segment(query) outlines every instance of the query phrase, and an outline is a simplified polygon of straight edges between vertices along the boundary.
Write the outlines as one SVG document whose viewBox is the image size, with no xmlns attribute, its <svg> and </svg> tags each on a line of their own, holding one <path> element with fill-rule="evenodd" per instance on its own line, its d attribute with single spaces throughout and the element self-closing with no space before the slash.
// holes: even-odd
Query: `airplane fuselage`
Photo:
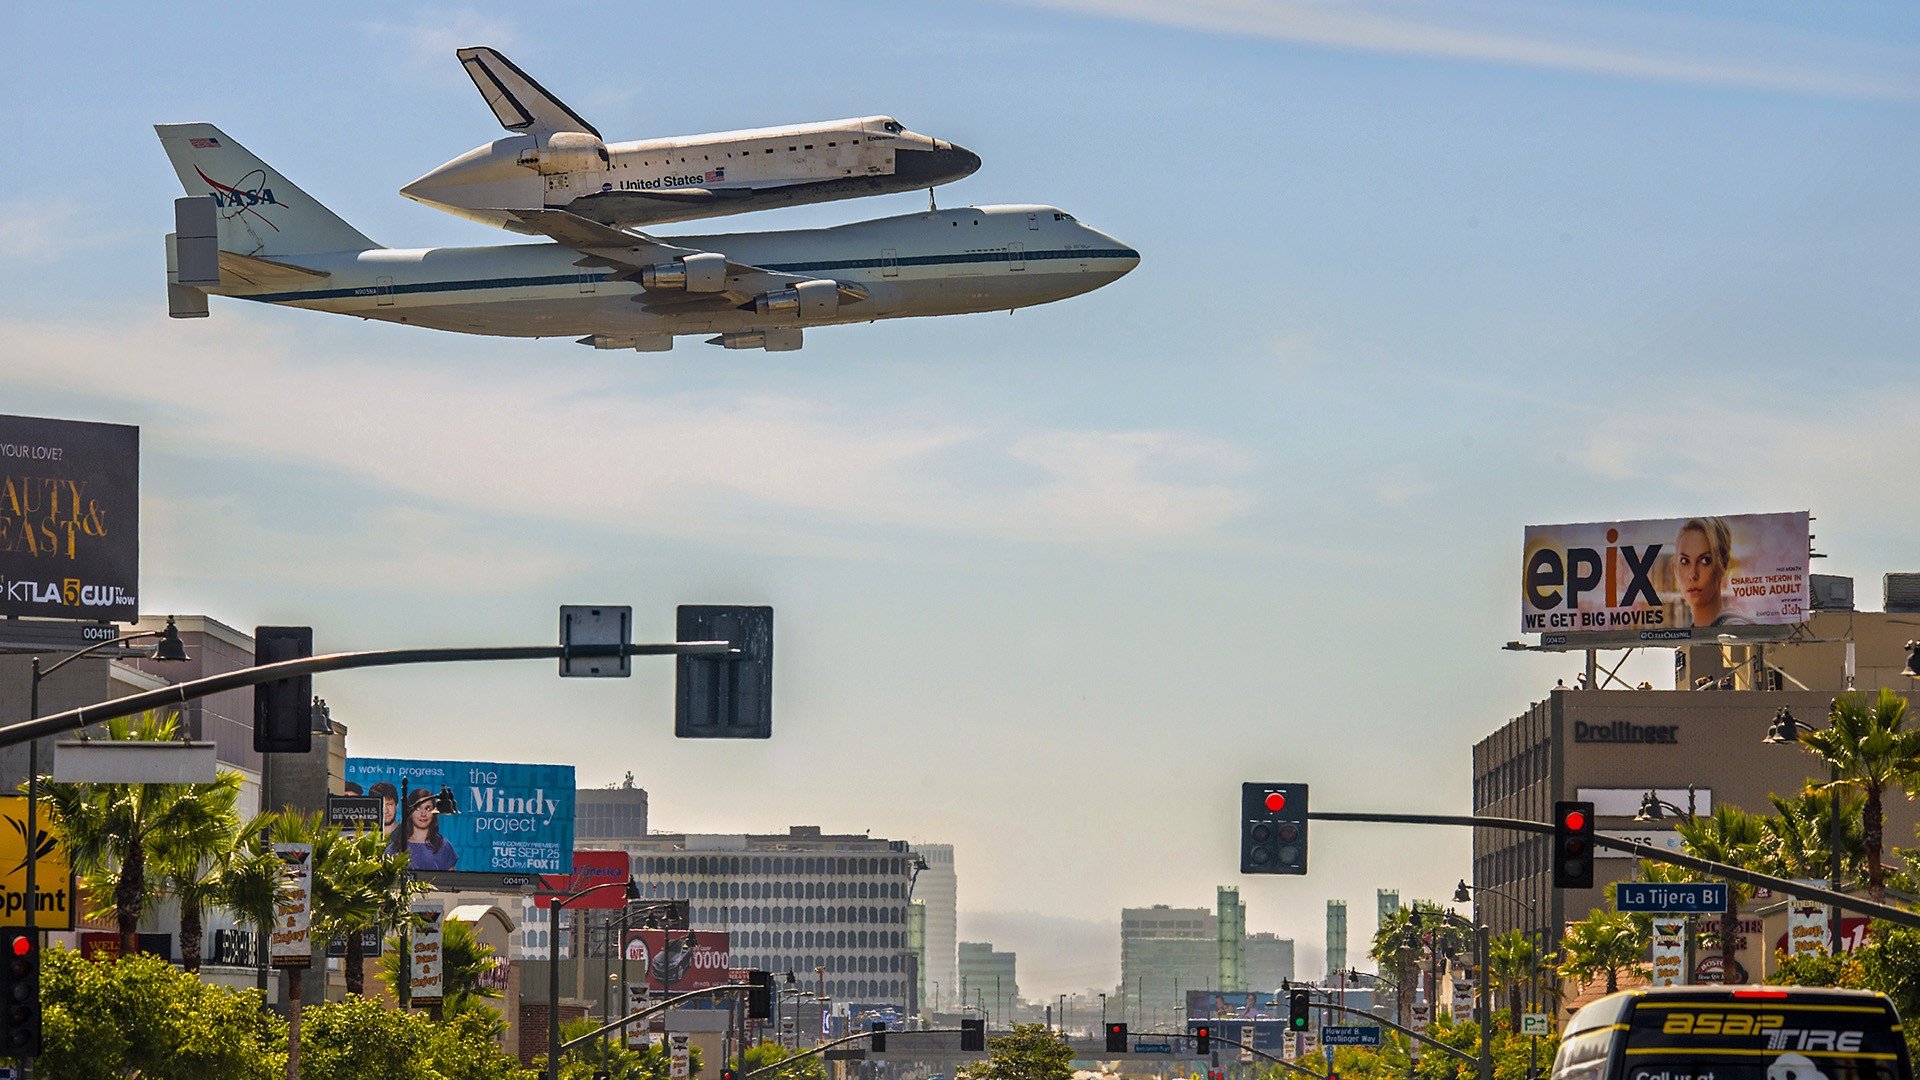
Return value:
<svg viewBox="0 0 1920 1080">
<path fill-rule="evenodd" d="M 885 116 L 609 144 L 585 133 L 509 136 L 466 153 L 402 188 L 403 196 L 495 227 L 514 228 L 515 222 L 501 208 L 554 207 L 612 226 L 640 226 L 932 187 L 962 178 L 979 168 L 980 158 L 963 148 L 912 132 Z"/>
<path fill-rule="evenodd" d="M 729 304 L 690 304 L 675 312 L 675 296 L 644 290 L 625 273 L 556 243 L 433 249 L 381 249 L 297 258 L 297 263 L 330 276 L 291 290 L 216 290 L 249 299 L 463 333 L 515 337 L 582 336 L 613 347 L 699 333 L 730 335 L 887 319 L 1011 309 L 1050 302 L 1098 289 L 1137 266 L 1138 253 L 1051 206 L 996 206 L 925 212 L 822 229 L 663 238 L 768 270 L 855 284 L 868 295 L 820 318 L 758 313 Z"/>
</svg>

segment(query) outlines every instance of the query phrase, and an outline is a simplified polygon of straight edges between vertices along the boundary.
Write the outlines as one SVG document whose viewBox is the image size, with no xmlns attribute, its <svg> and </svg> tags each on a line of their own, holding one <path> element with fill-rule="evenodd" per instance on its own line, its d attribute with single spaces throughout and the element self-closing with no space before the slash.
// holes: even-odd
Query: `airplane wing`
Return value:
<svg viewBox="0 0 1920 1080">
<path fill-rule="evenodd" d="M 636 273 L 645 267 L 704 252 L 700 249 L 676 246 L 641 232 L 610 227 L 561 209 L 500 208 L 498 212 L 510 215 L 526 228 L 577 251 L 594 262 Z M 725 298 L 735 305 L 749 303 L 762 293 L 790 287 L 816 278 L 775 271 L 731 260 L 727 261 L 725 289 L 718 293 L 692 294 L 668 290 L 644 292 L 634 299 L 650 310 L 684 310 L 694 307 L 713 306 L 716 299 Z M 836 282 L 842 297 L 847 303 L 866 299 L 869 291 L 854 282 Z"/>
<path fill-rule="evenodd" d="M 486 102 L 506 129 L 540 136 L 559 131 L 578 131 L 601 137 L 596 129 L 496 50 L 489 47 L 470 47 L 457 50 L 456 55 Z"/>
</svg>

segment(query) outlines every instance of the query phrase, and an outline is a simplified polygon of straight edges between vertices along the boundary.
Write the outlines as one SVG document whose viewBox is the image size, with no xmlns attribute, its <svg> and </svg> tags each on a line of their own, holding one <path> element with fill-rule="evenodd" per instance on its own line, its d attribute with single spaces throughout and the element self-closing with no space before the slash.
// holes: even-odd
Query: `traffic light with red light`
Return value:
<svg viewBox="0 0 1920 1080">
<path fill-rule="evenodd" d="M 1307 827 L 1308 787 L 1304 784 L 1280 783 L 1243 783 L 1241 873 L 1304 875 L 1307 871 Z"/>
<path fill-rule="evenodd" d="M 1305 1032 L 1310 1029 L 1311 992 L 1305 987 L 1291 987 L 1289 993 L 1288 1031 L 1293 1032 Z"/>
<path fill-rule="evenodd" d="M 1105 1034 L 1105 1047 L 1107 1052 L 1114 1053 L 1124 1053 L 1128 1051 L 1128 1025 L 1120 1022 L 1111 1022 L 1106 1025 Z"/>
<path fill-rule="evenodd" d="M 738 1074 L 737 1070 L 730 1068 L 723 1068 L 721 1074 L 721 1080 L 738 1080 Z"/>
<path fill-rule="evenodd" d="M 1209 1025 L 1199 1025 L 1192 1030 L 1195 1043 L 1195 1054 L 1202 1056 L 1209 1055 L 1211 1051 L 1211 1031 Z"/>
<path fill-rule="evenodd" d="M 40 961 L 37 934 L 23 929 L 0 930 L 0 1056 L 23 1058 L 38 1056 L 41 1050 L 39 967 Z"/>
<path fill-rule="evenodd" d="M 1559 801 L 1554 804 L 1554 849 L 1552 883 L 1558 889 L 1592 888 L 1594 878 L 1594 804 L 1586 801 Z"/>
</svg>

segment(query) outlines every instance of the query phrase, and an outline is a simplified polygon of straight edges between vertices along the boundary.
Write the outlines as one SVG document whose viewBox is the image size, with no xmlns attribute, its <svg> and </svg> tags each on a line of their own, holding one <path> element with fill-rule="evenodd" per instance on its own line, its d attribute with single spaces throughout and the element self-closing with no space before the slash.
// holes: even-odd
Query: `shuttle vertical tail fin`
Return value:
<svg viewBox="0 0 1920 1080">
<path fill-rule="evenodd" d="M 218 250 L 265 258 L 372 249 L 379 246 L 211 124 L 156 125 L 156 130 L 188 196 L 212 196 L 218 209 Z"/>
<path fill-rule="evenodd" d="M 587 133 L 599 138 L 600 132 L 505 57 L 490 47 L 469 47 L 458 49 L 456 55 L 501 124 L 508 130 L 540 136 L 562 131 Z"/>
</svg>

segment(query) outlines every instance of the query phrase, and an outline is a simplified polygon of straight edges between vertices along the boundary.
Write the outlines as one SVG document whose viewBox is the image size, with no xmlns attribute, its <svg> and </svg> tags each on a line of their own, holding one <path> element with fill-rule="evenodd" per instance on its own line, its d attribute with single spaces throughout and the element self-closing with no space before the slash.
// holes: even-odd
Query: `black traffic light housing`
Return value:
<svg viewBox="0 0 1920 1080">
<path fill-rule="evenodd" d="M 312 744 L 313 712 L 312 675 L 301 675 L 255 685 L 254 690 L 254 749 L 260 753 L 309 753 Z M 254 652 L 255 666 L 311 657 L 313 653 L 313 633 L 310 627 L 282 626 L 260 626 L 256 628 Z"/>
<path fill-rule="evenodd" d="M 883 1021 L 871 1021 L 870 1028 L 870 1050 L 877 1053 L 885 1052 L 887 1048 L 886 1034 L 888 1030 L 887 1024 Z"/>
<path fill-rule="evenodd" d="M 1554 808 L 1554 849 L 1552 883 L 1557 889 L 1584 889 L 1593 887 L 1594 873 L 1594 804 L 1586 801 L 1557 801 Z"/>
<path fill-rule="evenodd" d="M 1202 1056 L 1211 1054 L 1211 1027 L 1203 1024 L 1194 1028 L 1193 1033 L 1195 1044 L 1195 1053 Z"/>
<path fill-rule="evenodd" d="M 722 1069 L 721 1076 L 721 1080 L 737 1080 L 738 1074 L 734 1068 L 728 1067 Z"/>
<path fill-rule="evenodd" d="M 1288 1004 L 1288 1030 L 1292 1032 L 1304 1032 L 1310 1029 L 1311 998 L 1309 989 L 1305 987 L 1294 987 L 1289 989 Z"/>
<path fill-rule="evenodd" d="M 36 1057 L 41 1051 L 40 952 L 36 933 L 21 929 L 0 930 L 0 1056 L 19 1058 Z"/>
<path fill-rule="evenodd" d="M 1106 1025 L 1105 1034 L 1105 1048 L 1107 1052 L 1116 1053 L 1125 1053 L 1128 1049 L 1128 1025 L 1121 1022 L 1111 1022 Z"/>
<path fill-rule="evenodd" d="M 977 1017 L 962 1017 L 961 1022 L 961 1052 L 984 1052 L 986 1048 L 985 1043 L 985 1019 Z"/>
<path fill-rule="evenodd" d="M 1243 783 L 1242 812 L 1241 873 L 1304 875 L 1307 871 L 1308 785 L 1295 783 L 1249 783 Z"/>
<path fill-rule="evenodd" d="M 773 608 L 744 606 L 682 605 L 677 610 L 677 642 L 730 641 L 740 652 L 732 655 L 678 656 L 676 670 L 676 738 L 771 738 L 772 714 Z"/>
<path fill-rule="evenodd" d="M 759 970 L 749 971 L 748 1013 L 749 1019 L 766 1020 L 772 1018 L 772 1006 L 773 976 L 771 972 Z"/>
</svg>

